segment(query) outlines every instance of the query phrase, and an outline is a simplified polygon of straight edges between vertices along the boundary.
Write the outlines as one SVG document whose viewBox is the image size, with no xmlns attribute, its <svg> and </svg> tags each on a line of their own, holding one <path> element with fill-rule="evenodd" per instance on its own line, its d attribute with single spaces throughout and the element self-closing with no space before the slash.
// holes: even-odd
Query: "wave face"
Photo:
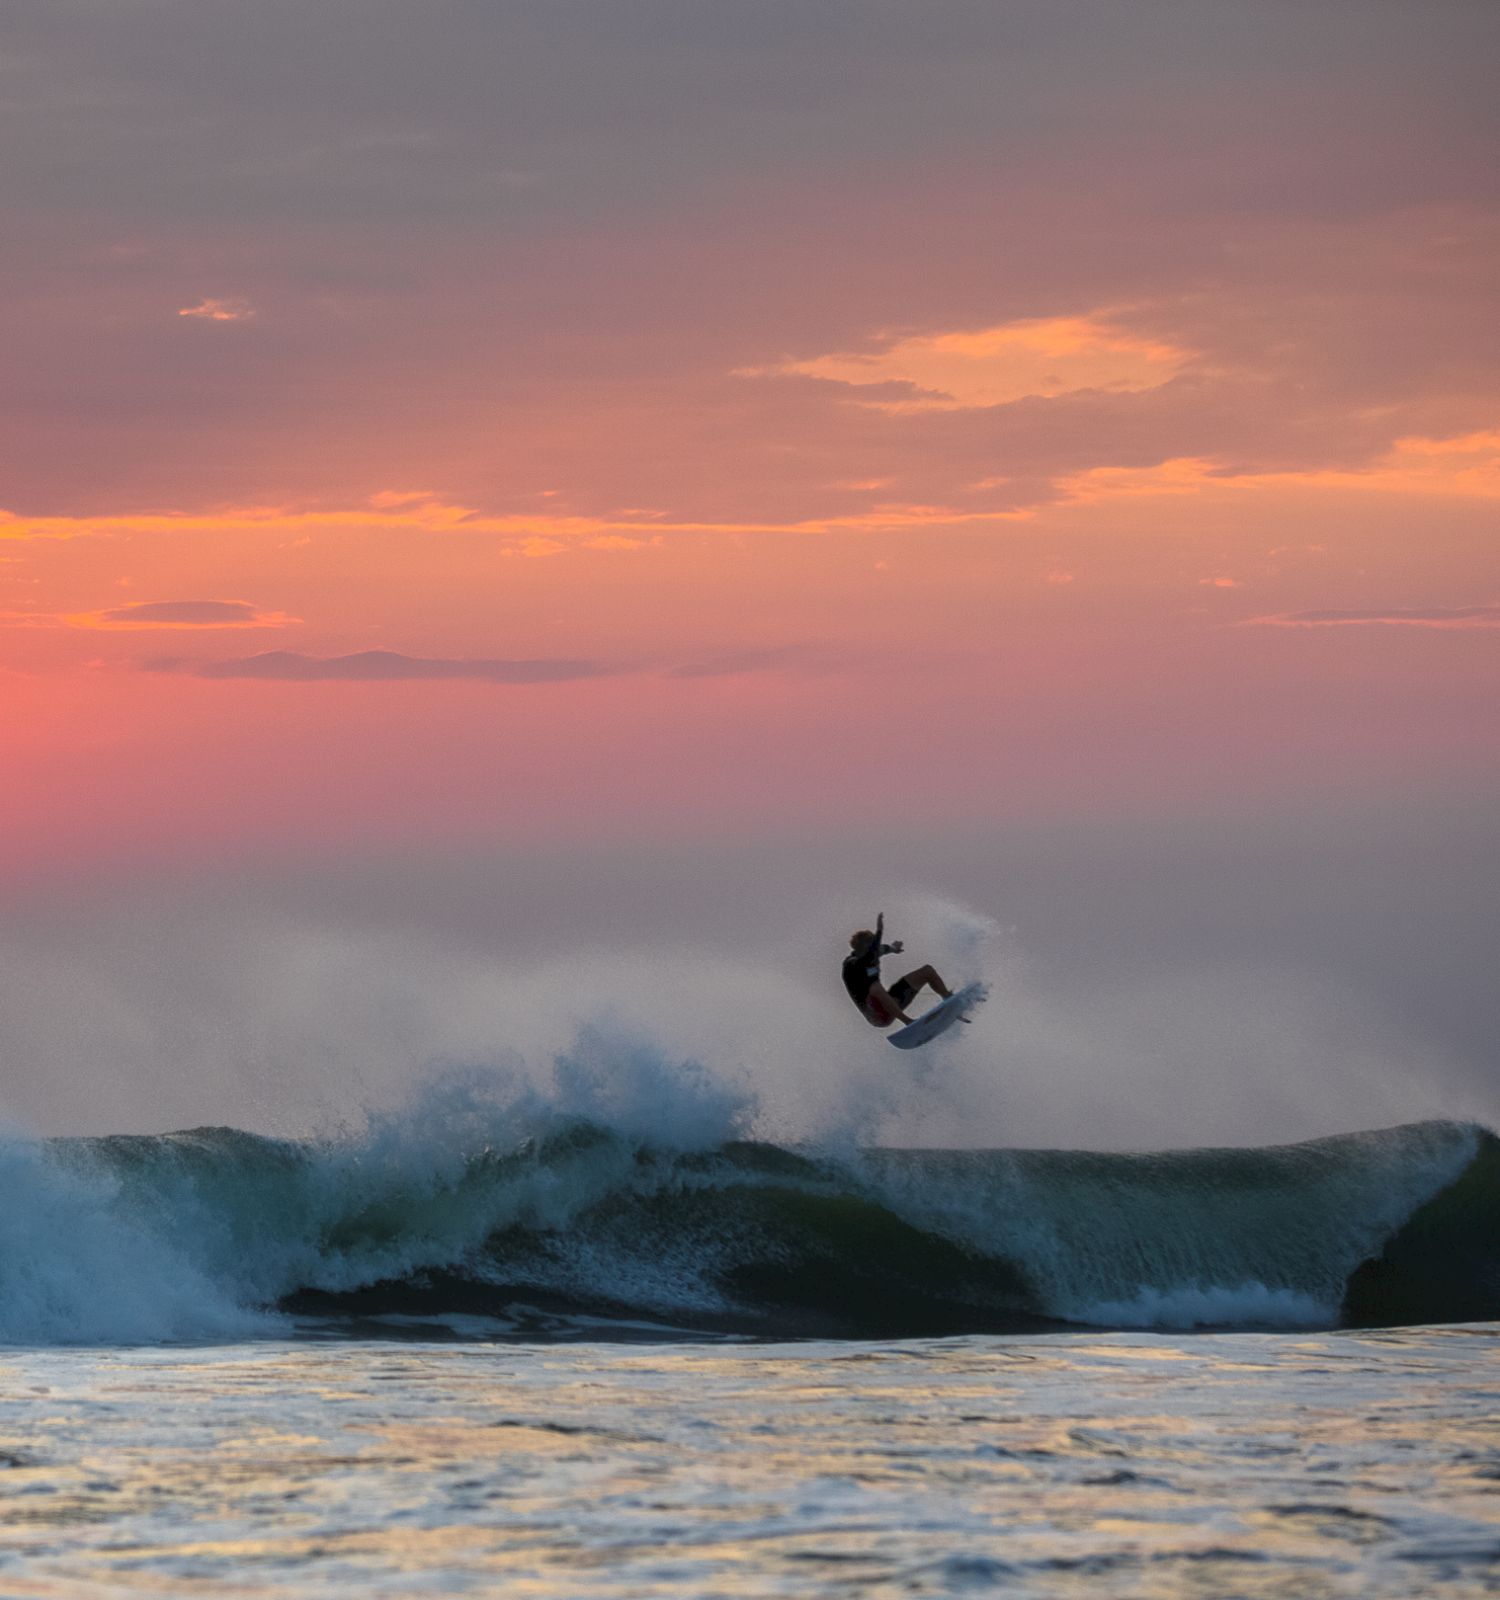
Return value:
<svg viewBox="0 0 1500 1600">
<path fill-rule="evenodd" d="M 895 1337 L 1081 1324 L 1116 1328 L 1371 1325 L 1500 1318 L 1500 1143 L 1478 1126 L 1431 1122 L 1280 1147 L 1121 1154 L 1051 1151 L 870 1150 L 833 1156 L 739 1139 L 675 1149 L 604 1121 L 553 1117 L 531 1131 L 384 1126 L 355 1137 L 315 1142 L 275 1140 L 220 1127 L 165 1135 L 0 1143 L 7 1205 L 0 1217 L 0 1339 L 14 1343 L 111 1343 L 387 1329 L 406 1320 L 482 1315 L 490 1332 L 563 1337 L 671 1329 L 791 1336 Z"/>
</svg>

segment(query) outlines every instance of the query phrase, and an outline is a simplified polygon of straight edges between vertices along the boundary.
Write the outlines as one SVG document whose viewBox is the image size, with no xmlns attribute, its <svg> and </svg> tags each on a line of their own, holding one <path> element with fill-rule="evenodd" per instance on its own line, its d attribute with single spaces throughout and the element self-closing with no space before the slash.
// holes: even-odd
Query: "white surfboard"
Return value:
<svg viewBox="0 0 1500 1600">
<path fill-rule="evenodd" d="M 897 1048 L 910 1050 L 927 1043 L 961 1021 L 988 997 L 989 986 L 981 981 L 967 985 L 903 1027 L 888 1035 L 888 1042 Z"/>
</svg>

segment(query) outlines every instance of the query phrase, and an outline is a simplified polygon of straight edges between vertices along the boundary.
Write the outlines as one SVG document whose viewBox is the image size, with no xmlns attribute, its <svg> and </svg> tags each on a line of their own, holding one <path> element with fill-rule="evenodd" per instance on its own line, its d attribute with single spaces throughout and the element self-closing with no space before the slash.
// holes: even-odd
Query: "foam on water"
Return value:
<svg viewBox="0 0 1500 1600">
<path fill-rule="evenodd" d="M 1103 1301 L 1078 1307 L 1071 1320 L 1120 1329 L 1152 1329 L 1233 1328 L 1290 1329 L 1327 1327 L 1338 1319 L 1339 1305 L 1291 1290 L 1271 1289 L 1260 1283 L 1248 1282 L 1236 1287 L 1180 1288 L 1164 1291 L 1145 1287 L 1129 1300 Z"/>
</svg>

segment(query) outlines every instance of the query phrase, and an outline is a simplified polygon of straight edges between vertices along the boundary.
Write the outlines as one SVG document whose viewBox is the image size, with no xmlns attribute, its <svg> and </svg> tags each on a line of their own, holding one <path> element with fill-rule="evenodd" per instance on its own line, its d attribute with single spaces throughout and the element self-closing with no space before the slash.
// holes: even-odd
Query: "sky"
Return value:
<svg viewBox="0 0 1500 1600">
<path fill-rule="evenodd" d="M 520 903 L 574 907 L 559 943 L 617 922 L 733 956 L 740 928 L 692 912 L 673 861 L 733 890 L 768 945 L 798 905 L 794 945 L 888 890 L 949 895 L 1064 963 L 1083 1002 L 1134 948 L 1174 984 L 1207 947 L 1253 998 L 1267 966 L 1338 993 L 1339 1016 L 1393 1006 L 1408 1054 L 1442 1062 L 1440 1108 L 1494 1116 L 1500 1031 L 1493 1018 L 1500 658 L 1500 98 L 1500 11 L 1488 1 L 1166 0 L 749 0 L 7 0 L 0 22 L 0 456 L 0 876 L 11 949 L 32 950 L 65 913 L 84 1012 L 119 981 L 119 944 L 82 945 L 123 906 L 255 902 L 303 880 L 346 907 L 350 939 L 420 903 L 431 940 L 465 927 L 477 953 L 537 945 L 516 917 L 474 926 L 455 883 L 530 884 Z M 21 1115 L 76 1122 L 89 1104 L 76 1071 L 69 1094 L 15 1096 Z M 41 1012 L 10 1054 L 71 1060 Z M 1168 914 L 1161 883 L 1202 915 Z"/>
</svg>

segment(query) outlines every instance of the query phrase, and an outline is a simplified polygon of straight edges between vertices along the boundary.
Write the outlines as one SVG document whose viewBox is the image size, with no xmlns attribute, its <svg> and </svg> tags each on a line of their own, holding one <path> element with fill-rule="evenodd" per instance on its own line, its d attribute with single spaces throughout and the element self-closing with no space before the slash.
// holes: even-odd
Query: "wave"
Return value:
<svg viewBox="0 0 1500 1600">
<path fill-rule="evenodd" d="M 12 1343 L 118 1343 L 388 1331 L 415 1322 L 428 1332 L 478 1316 L 487 1332 L 540 1338 L 675 1331 L 787 1336 L 895 1337 L 1083 1325 L 1121 1328 L 1366 1326 L 1500 1317 L 1500 1143 L 1475 1124 L 1430 1122 L 1279 1147 L 1133 1154 L 1028 1150 L 855 1150 L 834 1154 L 718 1135 L 705 1113 L 686 1139 L 638 1124 L 527 1107 L 435 1109 L 430 1103 L 351 1136 L 297 1142 L 215 1127 L 163 1135 L 0 1142 L 8 1205 L 0 1216 L 0 1340 Z"/>
</svg>

